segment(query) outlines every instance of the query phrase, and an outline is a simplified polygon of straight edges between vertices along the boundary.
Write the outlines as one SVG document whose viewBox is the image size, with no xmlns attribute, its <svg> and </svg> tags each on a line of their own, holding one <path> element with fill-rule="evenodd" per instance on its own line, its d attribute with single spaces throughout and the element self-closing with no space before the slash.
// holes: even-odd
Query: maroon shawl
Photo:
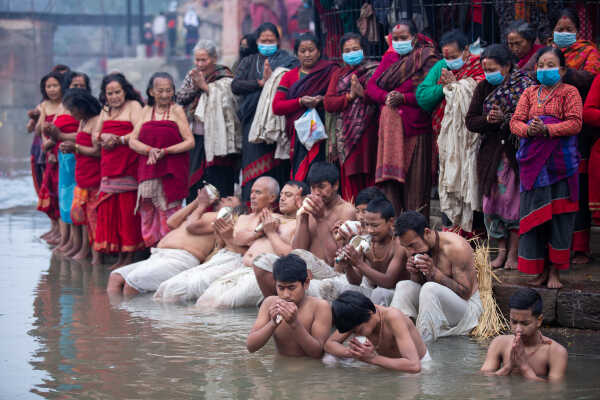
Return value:
<svg viewBox="0 0 600 400">
<path fill-rule="evenodd" d="M 112 149 L 102 149 L 101 154 L 101 171 L 102 177 L 111 177 L 109 178 L 128 176 L 136 177 L 138 155 L 126 145 L 118 145 Z M 134 128 L 132 123 L 128 121 L 114 120 L 107 120 L 103 122 L 101 133 L 106 133 L 113 134 L 117 136 L 124 136 L 130 133 Z"/>
</svg>

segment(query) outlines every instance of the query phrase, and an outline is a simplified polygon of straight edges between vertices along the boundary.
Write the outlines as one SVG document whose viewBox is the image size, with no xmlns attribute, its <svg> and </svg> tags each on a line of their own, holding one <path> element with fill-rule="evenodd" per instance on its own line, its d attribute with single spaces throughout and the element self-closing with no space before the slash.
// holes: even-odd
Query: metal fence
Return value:
<svg viewBox="0 0 600 400">
<path fill-rule="evenodd" d="M 462 29 L 473 43 L 479 37 L 484 45 L 503 41 L 505 27 L 514 20 L 522 19 L 532 23 L 541 31 L 553 33 L 550 24 L 551 14 L 563 8 L 569 7 L 575 9 L 580 19 L 581 25 L 580 33 L 587 39 L 600 43 L 600 0 L 570 1 L 545 0 L 539 1 L 526 0 L 506 1 L 496 0 L 490 1 L 480 0 L 445 2 L 434 0 L 372 0 L 368 1 L 356 0 L 322 0 L 315 8 L 316 32 L 323 40 L 326 55 L 333 59 L 340 59 L 339 40 L 344 33 L 351 32 L 361 33 L 367 42 L 366 54 L 372 58 L 379 58 L 388 48 L 385 37 L 398 20 L 404 18 L 413 19 L 419 31 L 437 41 L 445 31 L 455 28 Z M 361 16 L 361 9 L 370 3 L 372 10 L 372 18 L 362 25 L 367 28 L 359 31 L 357 22 Z"/>
</svg>

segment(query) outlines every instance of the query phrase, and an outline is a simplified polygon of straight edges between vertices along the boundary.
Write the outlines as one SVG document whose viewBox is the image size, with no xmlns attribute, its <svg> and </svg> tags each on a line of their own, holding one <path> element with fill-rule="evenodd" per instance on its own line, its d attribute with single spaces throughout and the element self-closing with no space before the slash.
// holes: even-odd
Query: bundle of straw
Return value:
<svg viewBox="0 0 600 400">
<path fill-rule="evenodd" d="M 490 264 L 489 249 L 487 243 L 480 240 L 475 240 L 474 264 L 478 274 L 479 288 L 480 296 L 483 308 L 482 316 L 481 314 L 478 325 L 472 330 L 471 335 L 479 339 L 483 340 L 491 338 L 501 334 L 507 331 L 509 326 L 506 319 L 500 310 L 493 296 L 492 283 L 492 279 L 501 282 L 494 272 Z"/>
</svg>

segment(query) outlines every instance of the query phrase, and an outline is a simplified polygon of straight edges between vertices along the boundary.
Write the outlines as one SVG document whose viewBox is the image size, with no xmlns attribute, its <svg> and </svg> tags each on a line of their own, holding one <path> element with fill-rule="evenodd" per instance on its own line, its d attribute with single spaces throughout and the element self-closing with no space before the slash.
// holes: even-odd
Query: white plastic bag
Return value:
<svg viewBox="0 0 600 400">
<path fill-rule="evenodd" d="M 313 108 L 310 108 L 299 118 L 294 123 L 294 124 L 299 141 L 303 144 L 308 151 L 310 151 L 314 144 L 322 140 L 327 139 L 327 136 L 324 125 L 319 116 L 317 111 Z"/>
</svg>

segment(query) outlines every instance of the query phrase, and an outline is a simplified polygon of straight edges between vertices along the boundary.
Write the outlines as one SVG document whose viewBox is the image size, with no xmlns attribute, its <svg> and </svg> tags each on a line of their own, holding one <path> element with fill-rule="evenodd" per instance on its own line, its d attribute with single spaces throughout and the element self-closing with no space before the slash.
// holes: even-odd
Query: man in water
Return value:
<svg viewBox="0 0 600 400">
<path fill-rule="evenodd" d="M 279 186 L 276 180 L 270 177 L 261 177 L 253 183 L 251 195 L 251 213 L 247 215 L 240 215 L 236 221 L 232 218 L 219 218 L 214 221 L 214 228 L 221 241 L 224 245 L 222 249 L 215 253 L 209 261 L 181 273 L 163 282 L 159 287 L 154 297 L 157 300 L 170 302 L 185 301 L 196 301 L 214 281 L 223 276 L 243 267 L 242 257 L 252 243 L 261 236 L 263 232 L 254 232 L 259 223 L 263 210 L 272 208 L 279 194 Z"/>
<path fill-rule="evenodd" d="M 314 358 L 320 358 L 323 353 L 323 347 L 331 329 L 331 310 L 327 301 L 306 295 L 310 282 L 306 264 L 298 255 L 290 254 L 280 258 L 274 263 L 273 272 L 276 284 L 277 296 L 271 296 L 265 299 L 260 308 L 256 321 L 247 338 L 247 347 L 250 352 L 255 352 L 264 346 L 273 335 L 279 353 L 286 356 L 308 356 Z"/>
<path fill-rule="evenodd" d="M 438 232 L 430 229 L 424 216 L 414 210 L 402 214 L 396 219 L 395 233 L 398 237 L 401 245 L 406 248 L 408 257 L 406 266 L 411 278 L 397 283 L 391 306 L 416 320 L 416 326 L 425 341 L 435 340 L 439 337 L 454 335 L 463 335 L 469 333 L 477 324 L 482 311 L 482 306 L 478 289 L 477 273 L 474 264 L 473 250 L 464 238 L 452 232 Z"/>
<path fill-rule="evenodd" d="M 280 256 L 288 255 L 292 250 L 291 243 L 295 231 L 296 221 L 296 213 L 304 195 L 308 194 L 308 186 L 302 182 L 290 181 L 285 184 L 280 193 L 279 210 L 283 215 L 274 214 L 268 209 L 263 209 L 260 221 L 262 228 L 258 230 L 263 234 L 258 239 L 254 240 L 244 255 L 243 262 L 245 267 L 223 276 L 213 282 L 203 295 L 199 298 L 196 305 L 204 307 L 232 308 L 254 306 L 263 298 L 276 294 L 275 285 L 272 274 L 253 266 L 256 264 L 261 265 L 265 264 L 270 265 Z M 267 276 L 262 279 L 255 278 L 255 270 L 260 274 L 264 272 Z"/>
<path fill-rule="evenodd" d="M 156 248 L 151 249 L 151 255 L 148 259 L 116 269 L 110 275 L 107 287 L 108 294 L 122 294 L 126 296 L 133 296 L 143 292 L 155 291 L 162 282 L 186 270 L 204 262 L 206 258 L 214 249 L 216 239 L 212 225 L 216 218 L 216 212 L 206 212 L 214 201 L 210 197 L 205 187 L 198 191 L 197 199 L 174 214 L 166 221 L 171 231 L 159 241 Z M 241 203 L 238 198 L 231 196 L 219 200 L 214 207 L 216 211 L 224 207 L 238 207 Z"/>
<path fill-rule="evenodd" d="M 346 291 L 333 301 L 332 308 L 334 324 L 337 329 L 327 340 L 325 346 L 325 352 L 340 358 L 353 358 L 371 364 L 403 372 L 418 373 L 421 369 L 421 362 L 430 359 L 427 349 L 419 333 L 410 319 L 400 311 L 393 308 L 374 305 L 372 301 L 361 293 L 354 291 Z M 356 335 L 350 341 L 348 347 L 342 345 L 352 334 Z"/>
<path fill-rule="evenodd" d="M 369 202 L 364 212 L 364 221 L 365 231 L 370 237 L 370 248 L 364 255 L 350 245 L 344 246 L 339 253 L 343 258 L 341 262 L 337 264 L 336 268 L 341 267 L 345 273 L 349 284 L 360 285 L 363 277 L 366 277 L 371 286 L 376 286 L 370 297 L 375 304 L 389 306 L 397 283 L 401 280 L 409 279 L 409 275 L 406 269 L 407 252 L 393 236 L 393 229 L 395 213 L 392 204 L 382 196 Z"/>
<path fill-rule="evenodd" d="M 543 320 L 542 309 L 542 299 L 538 292 L 530 288 L 524 288 L 516 291 L 509 300 L 510 320 L 512 335 L 502 335 L 494 339 L 490 345 L 485 362 L 481 368 L 481 372 L 503 376 L 511 374 L 520 374 L 526 378 L 539 381 L 552 380 L 559 380 L 563 378 L 566 370 L 568 354 L 566 349 L 558 343 L 542 335 L 540 328 Z"/>
</svg>

